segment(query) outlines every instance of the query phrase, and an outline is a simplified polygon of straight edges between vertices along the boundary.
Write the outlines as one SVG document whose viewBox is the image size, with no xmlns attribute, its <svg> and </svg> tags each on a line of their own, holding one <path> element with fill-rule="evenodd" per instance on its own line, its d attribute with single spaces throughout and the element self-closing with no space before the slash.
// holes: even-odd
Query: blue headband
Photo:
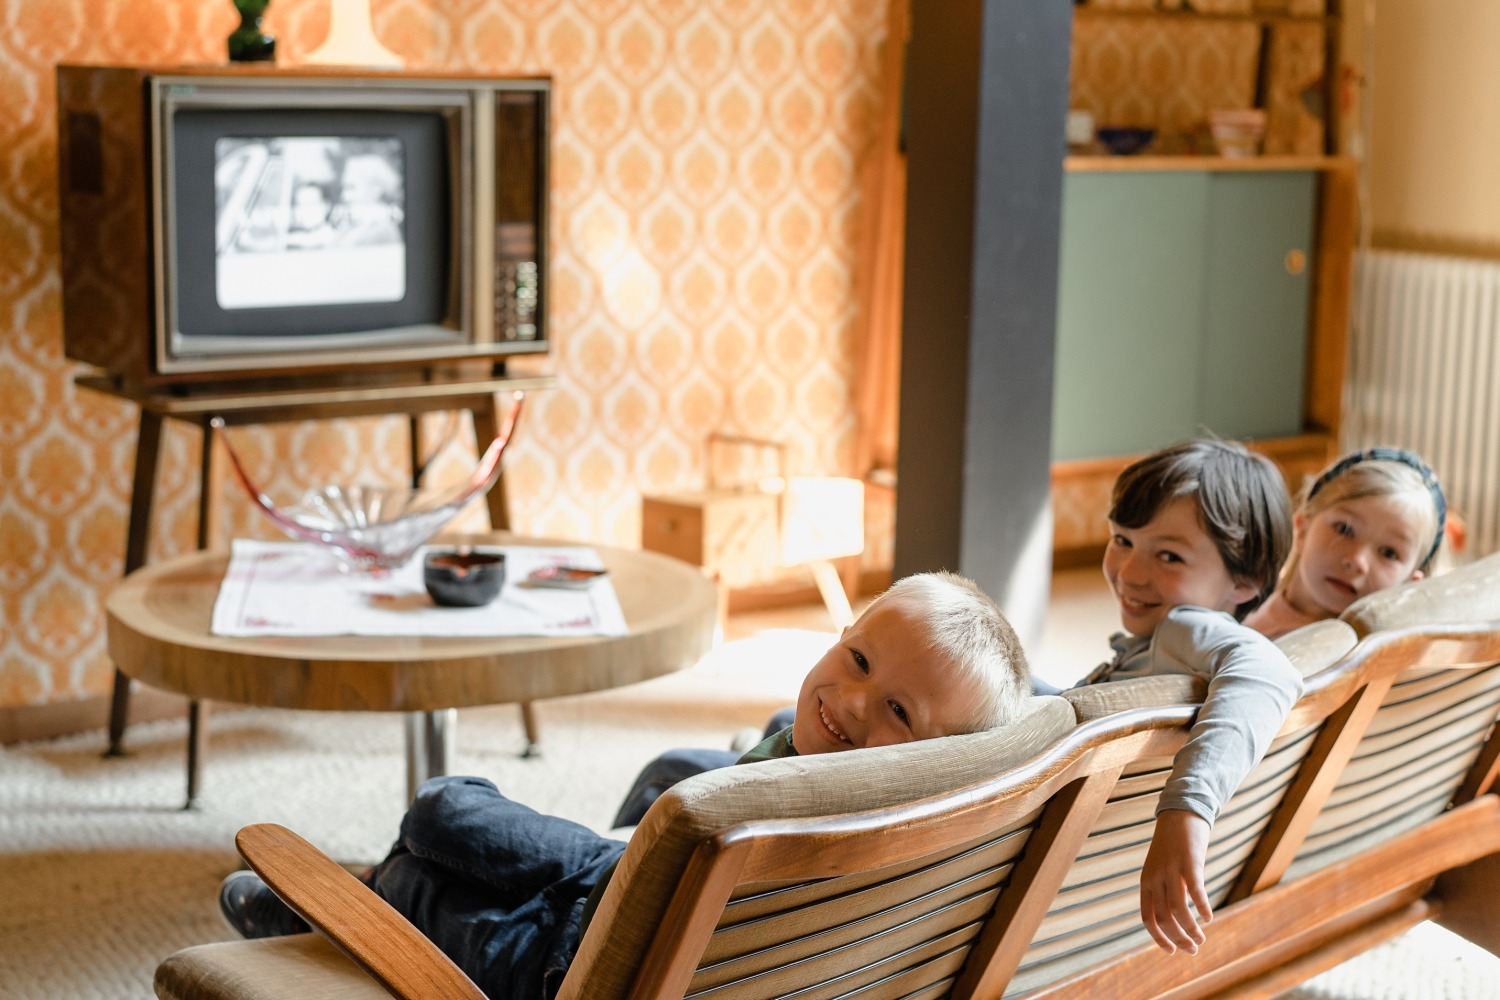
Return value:
<svg viewBox="0 0 1500 1000">
<path fill-rule="evenodd" d="M 1306 497 L 1309 501 L 1328 483 L 1356 465 L 1366 461 L 1386 461 L 1404 464 L 1418 472 L 1432 499 L 1437 516 L 1435 537 L 1425 556 L 1418 565 L 1426 565 L 1437 552 L 1444 534 L 1447 506 L 1444 494 L 1436 475 L 1422 460 L 1413 453 L 1404 449 L 1377 446 L 1350 454 L 1321 474 L 1313 484 Z"/>
</svg>

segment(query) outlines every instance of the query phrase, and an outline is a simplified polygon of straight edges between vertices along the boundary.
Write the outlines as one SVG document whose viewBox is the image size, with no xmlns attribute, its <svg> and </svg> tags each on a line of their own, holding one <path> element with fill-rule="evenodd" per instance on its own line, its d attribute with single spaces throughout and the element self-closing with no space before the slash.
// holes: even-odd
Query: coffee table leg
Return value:
<svg viewBox="0 0 1500 1000">
<path fill-rule="evenodd" d="M 532 702 L 521 702 L 520 707 L 526 741 L 526 745 L 521 755 L 524 759 L 540 756 L 541 752 L 539 728 Z"/>
<path fill-rule="evenodd" d="M 407 765 L 408 801 L 413 800 L 419 787 L 429 778 L 447 774 L 456 728 L 456 709 L 408 712 L 405 719 L 405 734 Z"/>
<path fill-rule="evenodd" d="M 103 756 L 114 757 L 123 755 L 122 742 L 127 723 L 131 689 L 131 679 L 117 668 L 114 673 L 114 679 L 108 727 L 108 748 Z"/>
<path fill-rule="evenodd" d="M 189 706 L 189 730 L 187 744 L 187 791 L 185 809 L 192 809 L 196 804 L 201 785 L 203 765 L 207 750 L 207 720 L 210 702 L 199 699 L 190 701 Z"/>
</svg>

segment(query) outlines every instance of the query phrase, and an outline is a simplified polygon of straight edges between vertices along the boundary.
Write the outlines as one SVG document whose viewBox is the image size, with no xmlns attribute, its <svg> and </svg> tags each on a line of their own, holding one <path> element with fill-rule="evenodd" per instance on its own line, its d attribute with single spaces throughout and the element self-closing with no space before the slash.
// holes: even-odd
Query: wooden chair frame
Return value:
<svg viewBox="0 0 1500 1000">
<path fill-rule="evenodd" d="M 1293 881 L 1282 878 L 1394 680 L 1411 670 L 1458 670 L 1500 662 L 1500 621 L 1470 626 L 1427 626 L 1373 634 L 1333 666 L 1312 677 L 1282 734 L 1317 728 L 1308 750 L 1193 961 L 1171 958 L 1147 942 L 1024 992 L 1005 992 L 1077 853 L 1127 765 L 1172 755 L 1187 737 L 1194 706 L 1134 709 L 1079 725 L 1018 767 L 956 791 L 856 814 L 737 823 L 703 838 L 691 854 L 639 963 L 630 973 L 632 999 L 686 996 L 737 889 L 768 884 L 803 883 L 917 861 L 1009 828 L 1026 831 L 1024 846 L 989 908 L 968 931 L 915 956 L 908 970 L 848 991 L 853 996 L 885 996 L 918 982 L 916 995 L 1066 997 L 1088 994 L 1125 998 L 1271 995 L 1427 918 L 1442 919 L 1447 899 L 1465 900 L 1467 925 L 1492 950 L 1500 943 L 1500 923 L 1472 901 L 1494 891 L 1500 846 L 1500 743 L 1491 727 L 1452 805 L 1433 819 Z M 305 841 L 278 827 L 248 826 L 236 840 L 243 854 L 276 891 L 395 997 L 480 997 L 476 988 L 403 919 Z M 612 923 L 641 917 L 629 891 L 607 893 L 585 938 L 609 935 Z M 583 948 L 561 991 L 562 998 L 596 997 Z M 726 995 L 759 996 L 751 981 Z M 877 975 L 868 962 L 844 975 Z M 1463 877 L 1478 864 L 1482 887 Z"/>
</svg>

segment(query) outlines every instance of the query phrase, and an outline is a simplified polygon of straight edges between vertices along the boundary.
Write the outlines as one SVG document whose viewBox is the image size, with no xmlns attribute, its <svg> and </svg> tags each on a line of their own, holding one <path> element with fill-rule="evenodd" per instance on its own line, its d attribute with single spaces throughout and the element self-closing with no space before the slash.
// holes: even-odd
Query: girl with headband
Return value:
<svg viewBox="0 0 1500 1000">
<path fill-rule="evenodd" d="M 1349 454 L 1321 473 L 1306 490 L 1294 517 L 1294 546 L 1272 596 L 1245 619 L 1245 624 L 1274 639 L 1313 621 L 1336 617 L 1365 594 L 1430 574 L 1445 531 L 1446 500 L 1435 474 L 1418 456 L 1403 449 L 1377 447 Z"/>
</svg>

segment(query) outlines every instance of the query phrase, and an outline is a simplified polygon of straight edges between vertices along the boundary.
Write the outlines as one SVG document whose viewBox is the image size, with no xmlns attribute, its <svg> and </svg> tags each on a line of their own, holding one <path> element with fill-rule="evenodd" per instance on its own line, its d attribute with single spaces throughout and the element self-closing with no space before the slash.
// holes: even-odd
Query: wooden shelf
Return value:
<svg viewBox="0 0 1500 1000">
<path fill-rule="evenodd" d="M 1184 10 L 1130 9 L 1103 8 L 1082 4 L 1075 6 L 1075 17 L 1145 20 L 1165 19 L 1186 22 L 1218 22 L 1264 24 L 1318 24 L 1335 27 L 1342 20 L 1336 15 L 1303 15 L 1287 13 L 1225 12 L 1221 13 Z"/>
<path fill-rule="evenodd" d="M 1277 462 L 1293 489 L 1334 456 L 1340 424 L 1357 211 L 1358 160 L 1338 153 L 1340 108 L 1334 71 L 1321 85 L 1327 109 L 1319 123 L 1320 143 L 1303 142 L 1301 133 L 1279 137 L 1276 149 L 1300 148 L 1305 153 L 1235 158 L 1218 156 L 1202 120 L 1223 101 L 1205 92 L 1189 74 L 1179 83 L 1198 103 L 1187 115 L 1145 106 L 1137 120 L 1103 120 L 1104 107 L 1088 107 L 1098 124 L 1156 125 L 1158 141 L 1138 155 L 1116 156 L 1098 144 L 1064 158 L 1065 187 L 1075 191 L 1073 246 L 1089 245 L 1073 262 L 1081 275 L 1058 318 L 1072 338 L 1058 357 L 1059 379 L 1073 378 L 1061 429 L 1052 468 L 1056 550 L 1096 559 L 1108 537 L 1103 528 L 1111 483 L 1132 457 L 1117 452 L 1189 435 L 1194 425 L 1242 439 Z M 1075 5 L 1075 56 L 1088 59 L 1076 46 L 1123 43 L 1125 66 L 1145 75 L 1145 50 L 1159 35 L 1184 54 L 1195 50 L 1198 34 L 1229 31 L 1238 55 L 1254 62 L 1254 86 L 1239 106 L 1285 102 L 1285 81 L 1273 80 L 1273 51 L 1289 34 L 1319 34 L 1324 67 L 1339 67 L 1344 0 L 1328 0 L 1291 14 L 1284 3 L 1256 2 L 1262 10 L 1227 13 L 1149 9 L 1113 9 L 1103 0 Z M 1200 353 L 1189 365 L 1190 349 L 1167 351 L 1186 377 L 1203 378 L 1200 412 L 1189 413 L 1179 394 L 1135 413 L 1118 435 L 1107 434 L 1087 401 L 1102 398 L 1090 382 L 1105 368 L 1110 379 L 1139 385 L 1151 372 L 1121 370 L 1169 342 L 1195 344 Z M 1106 365 L 1091 347 L 1135 342 L 1141 350 Z M 1273 375 L 1301 359 L 1301 400 L 1293 398 L 1294 385 Z M 1139 33 L 1148 20 L 1162 26 Z"/>
<path fill-rule="evenodd" d="M 74 379 L 77 385 L 131 401 L 164 416 L 188 419 L 219 415 L 231 423 L 274 422 L 263 418 L 280 412 L 297 413 L 296 419 L 310 419 L 324 413 L 359 415 L 441 410 L 445 401 L 455 401 L 456 408 L 468 397 L 512 391 L 528 391 L 555 388 L 558 379 L 553 375 L 394 382 L 365 385 L 343 385 L 289 384 L 253 390 L 208 386 L 195 392 L 177 393 L 127 384 L 115 376 L 80 375 Z"/>
<path fill-rule="evenodd" d="M 1356 163 L 1352 158 L 1335 156 L 1263 156 L 1234 158 L 1214 156 L 1159 156 L 1069 155 L 1064 158 L 1064 170 L 1071 172 L 1114 172 L 1187 170 L 1210 171 L 1277 171 L 1353 169 Z"/>
</svg>

